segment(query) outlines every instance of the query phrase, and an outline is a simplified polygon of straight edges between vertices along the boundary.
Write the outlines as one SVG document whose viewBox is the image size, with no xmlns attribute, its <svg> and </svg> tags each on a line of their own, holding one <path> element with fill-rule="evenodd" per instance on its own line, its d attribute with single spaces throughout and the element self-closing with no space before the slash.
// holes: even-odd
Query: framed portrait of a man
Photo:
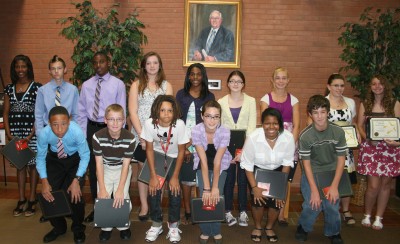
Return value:
<svg viewBox="0 0 400 244">
<path fill-rule="evenodd" d="M 189 66 L 193 63 L 201 62 L 205 67 L 230 68 L 240 68 L 241 12 L 241 0 L 220 0 L 216 1 L 208 0 L 185 0 L 185 22 L 184 41 L 183 66 Z"/>
</svg>

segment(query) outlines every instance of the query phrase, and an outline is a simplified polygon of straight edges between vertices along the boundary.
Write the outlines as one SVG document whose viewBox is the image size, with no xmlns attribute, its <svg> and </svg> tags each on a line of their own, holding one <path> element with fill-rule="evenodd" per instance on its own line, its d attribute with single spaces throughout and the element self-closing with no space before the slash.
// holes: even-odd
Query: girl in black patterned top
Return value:
<svg viewBox="0 0 400 244">
<path fill-rule="evenodd" d="M 36 151 L 36 137 L 34 131 L 34 121 L 35 123 L 34 111 L 37 91 L 41 84 L 34 81 L 33 67 L 30 58 L 24 55 L 17 55 L 12 61 L 10 69 L 10 75 L 12 82 L 12 84 L 7 85 L 4 90 L 5 94 L 4 103 L 4 111 L 3 115 L 6 134 L 8 140 L 12 140 L 13 137 L 17 136 L 21 139 L 27 140 L 30 148 Z M 25 167 L 17 171 L 19 194 L 19 200 L 16 207 L 13 212 L 13 216 L 19 216 L 24 212 L 27 217 L 35 214 L 35 210 L 36 200 L 35 196 L 38 177 L 35 165 L 35 159 L 32 159 Z M 25 188 L 27 172 L 29 172 L 30 186 L 30 192 L 28 202 L 25 196 Z"/>
</svg>

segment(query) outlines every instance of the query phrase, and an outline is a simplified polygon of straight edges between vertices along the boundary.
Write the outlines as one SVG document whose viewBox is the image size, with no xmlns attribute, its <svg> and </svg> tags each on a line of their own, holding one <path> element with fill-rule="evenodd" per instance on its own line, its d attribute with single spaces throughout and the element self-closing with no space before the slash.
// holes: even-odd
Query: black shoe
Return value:
<svg viewBox="0 0 400 244">
<path fill-rule="evenodd" d="M 93 211 L 83 220 L 87 223 L 93 222 L 94 218 L 94 211 Z"/>
<path fill-rule="evenodd" d="M 48 221 L 48 219 L 47 219 L 43 216 L 41 216 L 39 220 L 40 223 L 43 223 Z"/>
<path fill-rule="evenodd" d="M 334 235 L 327 238 L 331 239 L 331 244 L 342 244 L 344 243 L 342 239 L 340 234 L 336 234 L 338 235 Z"/>
<path fill-rule="evenodd" d="M 43 241 L 45 243 L 51 242 L 57 239 L 58 236 L 65 234 L 65 230 L 64 232 L 58 232 L 54 229 L 51 230 L 51 231 L 44 236 Z"/>
<path fill-rule="evenodd" d="M 144 215 L 138 215 L 138 219 L 142 222 L 144 222 L 148 221 L 149 217 L 149 213 L 148 213 Z"/>
<path fill-rule="evenodd" d="M 85 233 L 82 231 L 78 231 L 80 232 L 74 232 L 74 239 L 75 243 L 84 243 L 85 241 L 85 237 L 86 239 Z"/>
<path fill-rule="evenodd" d="M 110 239 L 112 231 L 104 231 L 102 230 L 99 235 L 99 240 L 103 242 L 106 241 L 108 241 Z"/>
<path fill-rule="evenodd" d="M 123 240 L 129 240 L 131 237 L 131 232 L 129 228 L 125 230 L 121 230 L 120 233 L 120 238 Z"/>
<path fill-rule="evenodd" d="M 305 231 L 304 230 L 301 225 L 298 225 L 297 230 L 295 234 L 295 239 L 298 241 L 303 242 L 307 240 L 307 235 L 309 234 Z"/>
</svg>

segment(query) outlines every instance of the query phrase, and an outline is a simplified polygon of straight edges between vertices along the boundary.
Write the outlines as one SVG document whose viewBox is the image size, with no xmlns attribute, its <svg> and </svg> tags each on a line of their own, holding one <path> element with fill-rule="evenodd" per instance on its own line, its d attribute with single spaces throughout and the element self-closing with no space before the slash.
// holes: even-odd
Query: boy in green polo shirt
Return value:
<svg viewBox="0 0 400 244">
<path fill-rule="evenodd" d="M 343 242 L 340 235 L 341 222 L 339 210 L 339 204 L 340 200 L 339 196 L 338 187 L 341 176 L 343 172 L 347 150 L 347 146 L 343 129 L 338 126 L 328 122 L 328 113 L 330 109 L 330 104 L 328 99 L 321 95 L 314 95 L 309 100 L 307 106 L 307 111 L 313 122 L 301 132 L 299 139 L 299 151 L 300 157 L 303 163 L 303 172 L 301 180 L 301 190 L 304 200 L 302 207 L 303 208 L 298 222 L 298 226 L 295 237 L 299 241 L 303 242 L 307 240 L 307 233 L 313 230 L 313 226 L 320 212 L 323 211 L 325 220 L 324 233 L 334 244 Z M 314 174 L 316 173 L 335 170 L 336 173 L 329 189 L 325 196 L 321 197 L 315 181 Z"/>
</svg>

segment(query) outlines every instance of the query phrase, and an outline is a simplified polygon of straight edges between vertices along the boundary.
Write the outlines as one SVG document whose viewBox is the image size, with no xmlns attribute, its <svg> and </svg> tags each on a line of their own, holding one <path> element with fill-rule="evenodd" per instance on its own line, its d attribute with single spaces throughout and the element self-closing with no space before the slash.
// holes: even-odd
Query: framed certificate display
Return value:
<svg viewBox="0 0 400 244">
<path fill-rule="evenodd" d="M 392 118 L 368 118 L 366 122 L 366 128 L 367 138 L 377 141 L 385 139 L 389 139 L 398 141 L 400 137 L 400 122 L 399 118 L 394 117 Z"/>
<path fill-rule="evenodd" d="M 357 136 L 356 129 L 354 125 L 350 125 L 346 126 L 342 126 L 342 130 L 343 129 L 345 133 L 346 141 L 348 148 L 358 148 L 359 145 Z"/>
</svg>

